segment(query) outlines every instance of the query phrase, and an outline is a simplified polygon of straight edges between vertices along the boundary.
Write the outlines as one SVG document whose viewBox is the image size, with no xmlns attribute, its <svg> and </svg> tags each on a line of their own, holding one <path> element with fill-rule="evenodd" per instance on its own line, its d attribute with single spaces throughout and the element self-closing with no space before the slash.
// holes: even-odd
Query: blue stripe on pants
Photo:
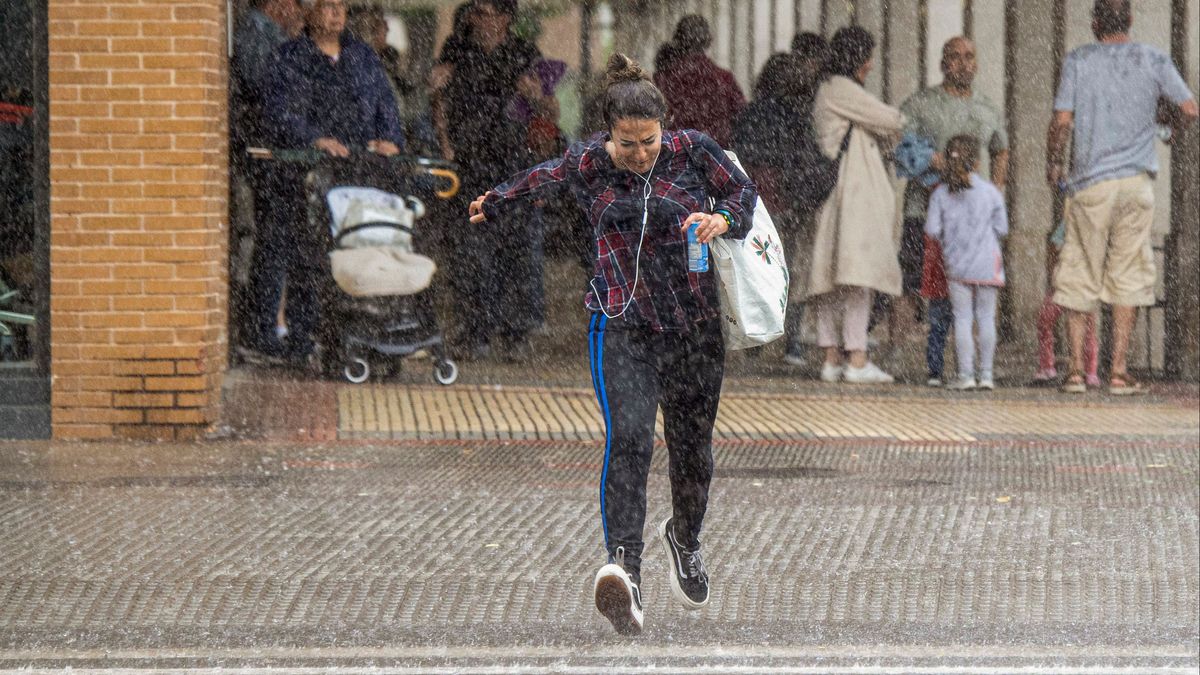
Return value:
<svg viewBox="0 0 1200 675">
<path fill-rule="evenodd" d="M 604 332 L 607 322 L 607 317 L 594 313 L 589 330 L 590 364 L 595 391 L 605 423 L 605 453 L 600 485 L 600 512 L 606 549 L 607 550 L 609 538 L 606 509 L 605 490 L 612 444 L 611 413 L 609 408 L 603 373 L 603 344 Z"/>
</svg>

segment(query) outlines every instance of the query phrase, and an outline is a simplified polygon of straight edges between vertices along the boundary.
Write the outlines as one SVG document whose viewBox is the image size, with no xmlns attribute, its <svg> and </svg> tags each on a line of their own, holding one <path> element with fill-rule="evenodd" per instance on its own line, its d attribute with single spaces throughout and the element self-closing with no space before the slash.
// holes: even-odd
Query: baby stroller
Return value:
<svg viewBox="0 0 1200 675">
<path fill-rule="evenodd" d="M 401 359 L 424 353 L 432 358 L 434 380 L 448 386 L 458 379 L 457 365 L 447 357 L 443 334 L 435 315 L 431 288 L 437 268 L 433 260 L 414 251 L 415 223 L 425 215 L 425 204 L 416 193 L 448 199 L 457 191 L 457 176 L 430 161 L 410 158 L 383 158 L 370 154 L 349 161 L 321 159 L 305 178 L 309 223 L 314 228 L 329 228 L 328 257 L 325 267 L 333 283 L 323 295 L 321 339 L 327 371 L 341 371 L 346 380 L 358 384 L 370 379 L 373 363 L 388 358 L 397 367 Z M 451 180 L 451 189 L 436 192 L 434 175 Z"/>
</svg>

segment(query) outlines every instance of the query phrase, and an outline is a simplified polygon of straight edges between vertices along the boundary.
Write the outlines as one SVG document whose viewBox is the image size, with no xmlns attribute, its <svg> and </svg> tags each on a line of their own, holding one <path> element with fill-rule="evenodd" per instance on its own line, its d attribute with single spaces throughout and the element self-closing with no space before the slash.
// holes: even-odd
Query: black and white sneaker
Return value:
<svg viewBox="0 0 1200 675">
<path fill-rule="evenodd" d="M 642 633 L 643 613 L 639 586 L 624 569 L 624 548 L 618 548 L 617 561 L 606 564 L 597 572 L 594 583 L 595 604 L 599 612 L 607 618 L 620 635 L 636 635 Z"/>
<path fill-rule="evenodd" d="M 699 609 L 708 604 L 710 595 L 708 576 L 703 564 L 699 548 L 691 551 L 687 550 L 677 542 L 669 517 L 659 525 L 659 533 L 671 567 L 670 583 L 672 595 L 688 609 Z"/>
</svg>

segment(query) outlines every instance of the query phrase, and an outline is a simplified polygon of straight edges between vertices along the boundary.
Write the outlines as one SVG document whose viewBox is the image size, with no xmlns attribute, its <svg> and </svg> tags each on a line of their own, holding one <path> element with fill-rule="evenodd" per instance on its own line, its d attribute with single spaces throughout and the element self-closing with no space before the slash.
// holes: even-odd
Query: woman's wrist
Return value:
<svg viewBox="0 0 1200 675">
<path fill-rule="evenodd" d="M 725 221 L 727 226 L 727 230 L 732 230 L 734 223 L 733 218 L 731 213 L 723 209 L 721 209 L 714 212 L 714 215 L 720 215 Z"/>
</svg>

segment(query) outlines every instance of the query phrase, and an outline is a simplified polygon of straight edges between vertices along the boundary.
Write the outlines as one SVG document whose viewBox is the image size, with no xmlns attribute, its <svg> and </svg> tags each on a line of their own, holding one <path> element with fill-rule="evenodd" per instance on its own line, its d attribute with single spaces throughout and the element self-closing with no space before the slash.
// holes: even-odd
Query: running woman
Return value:
<svg viewBox="0 0 1200 675">
<path fill-rule="evenodd" d="M 600 513 L 607 560 L 594 579 L 595 605 L 620 634 L 638 634 L 643 626 L 643 611 L 640 593 L 647 482 L 655 435 L 656 410 L 662 406 L 672 497 L 672 515 L 658 525 L 658 534 L 668 558 L 672 595 L 687 608 L 699 609 L 709 602 L 709 582 L 700 551 L 700 538 L 713 470 L 712 435 L 724 371 L 724 350 L 714 272 L 689 272 L 686 231 L 695 223 L 697 239 L 706 244 L 719 235 L 740 240 L 750 231 L 757 194 L 755 186 L 712 139 L 695 130 L 663 131 L 667 107 L 664 97 L 640 66 L 623 54 L 613 54 L 607 65 L 603 112 L 607 131 L 571 146 L 563 156 L 520 173 L 470 203 L 471 223 L 497 219 L 522 201 L 544 196 L 552 189 L 569 188 L 593 228 L 594 267 L 584 304 L 591 313 L 589 340 L 593 384 L 607 426 L 600 492 Z"/>
</svg>

